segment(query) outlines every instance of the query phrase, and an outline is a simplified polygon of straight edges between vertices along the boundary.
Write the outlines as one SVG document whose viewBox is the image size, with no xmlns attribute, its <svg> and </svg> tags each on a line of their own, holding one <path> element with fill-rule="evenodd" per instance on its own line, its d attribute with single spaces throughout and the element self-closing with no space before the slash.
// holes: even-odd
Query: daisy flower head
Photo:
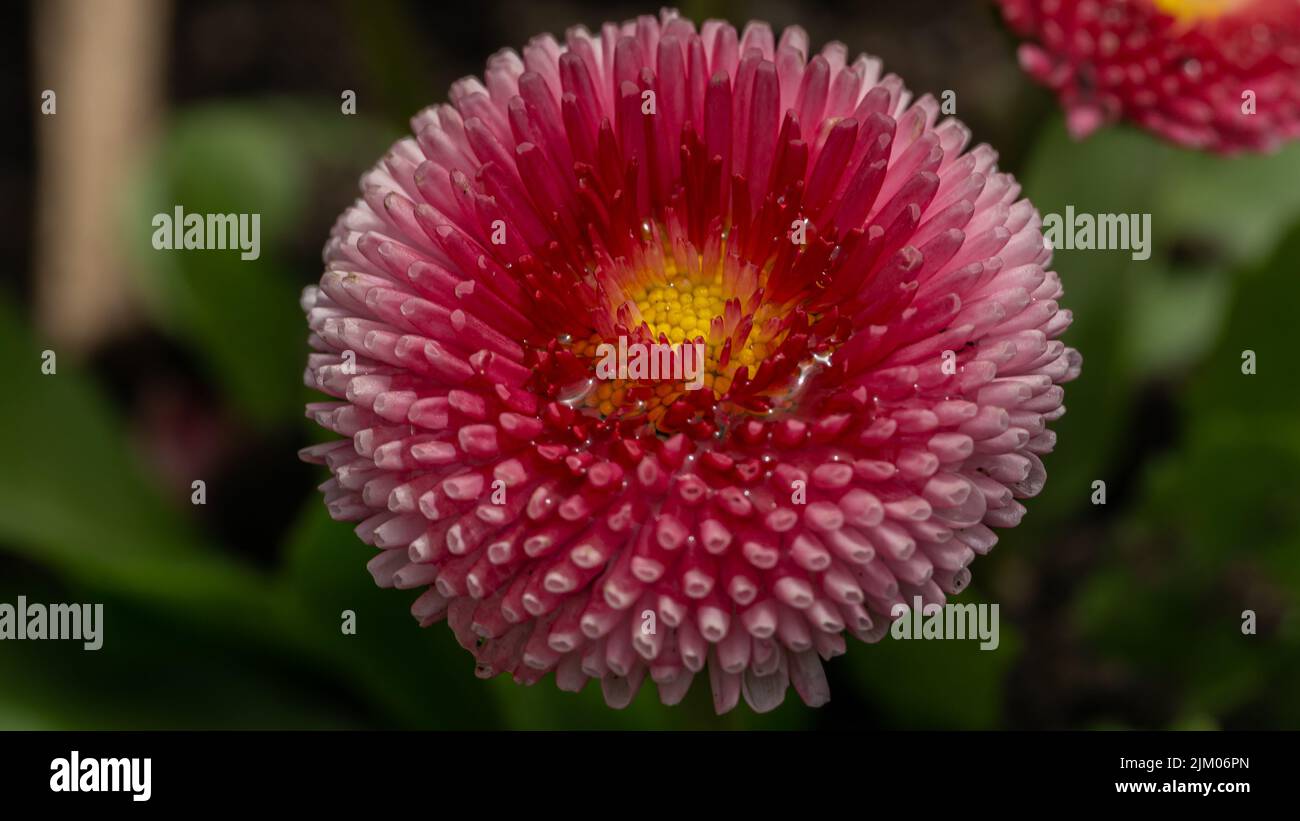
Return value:
<svg viewBox="0 0 1300 821">
<path fill-rule="evenodd" d="M 609 705 L 626 706 L 648 677 L 667 704 L 682 700 L 697 673 L 706 675 L 716 709 L 774 709 L 792 686 L 810 706 L 830 697 L 822 662 L 846 651 L 846 635 L 874 643 L 886 633 L 896 604 L 942 602 L 968 585 L 971 560 L 995 546 L 997 529 L 1015 526 L 1042 485 L 1066 382 L 1079 374 L 1080 356 L 1058 339 L 1071 323 L 1038 214 L 988 146 L 969 148 L 970 131 L 867 56 L 853 57 L 841 42 L 814 49 L 803 29 L 688 21 L 670 11 L 590 31 L 580 27 L 493 55 L 483 78 L 461 79 L 362 180 L 362 197 L 339 217 L 324 252 L 325 274 L 302 295 L 313 346 L 305 381 L 332 398 L 309 406 L 308 415 L 343 438 L 302 452 L 333 474 L 322 487 L 329 511 L 376 549 L 368 567 L 379 585 L 420 591 L 411 610 L 422 626 L 445 620 L 485 677 L 505 673 L 526 684 L 550 674 L 567 691 L 597 679 Z"/>
</svg>

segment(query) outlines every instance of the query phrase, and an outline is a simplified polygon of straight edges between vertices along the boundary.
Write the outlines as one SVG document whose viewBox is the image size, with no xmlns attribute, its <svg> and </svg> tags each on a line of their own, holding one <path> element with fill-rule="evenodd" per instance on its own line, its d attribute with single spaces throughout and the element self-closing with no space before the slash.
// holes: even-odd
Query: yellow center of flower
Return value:
<svg viewBox="0 0 1300 821">
<path fill-rule="evenodd" d="M 739 367 L 755 368 L 768 354 L 773 341 L 765 336 L 756 322 L 745 343 L 737 349 L 733 348 L 725 365 L 721 363 L 722 343 L 711 338 L 711 330 L 714 319 L 723 319 L 727 300 L 720 273 L 710 278 L 691 279 L 686 276 L 644 286 L 632 292 L 631 296 L 656 341 L 662 335 L 675 345 L 702 339 L 706 346 L 704 369 L 706 377 L 716 377 L 721 384 L 715 390 L 720 395 L 724 393 Z"/>
<path fill-rule="evenodd" d="M 632 298 L 654 337 L 665 336 L 673 343 L 680 343 L 701 336 L 707 341 L 710 334 L 710 324 L 713 318 L 722 316 L 725 308 L 720 273 L 710 281 L 695 282 L 685 277 L 680 277 L 674 281 L 641 288 L 632 294 Z"/>
<path fill-rule="evenodd" d="M 752 376 L 759 365 L 780 340 L 772 338 L 762 326 L 770 311 L 761 309 L 744 343 L 737 346 L 734 341 L 725 363 L 721 360 L 728 335 L 725 323 L 727 295 L 721 272 L 693 277 L 682 276 L 669 261 L 667 271 L 649 276 L 629 290 L 628 295 L 657 345 L 663 338 L 676 349 L 698 343 L 704 344 L 704 358 L 696 379 L 672 379 L 661 375 L 653 379 L 596 379 L 580 401 L 581 405 L 606 417 L 618 412 L 625 416 L 644 417 L 657 428 L 666 432 L 661 421 L 673 402 L 690 398 L 689 393 L 698 390 L 716 398 L 725 396 L 740 368 L 747 368 Z M 594 336 L 574 341 L 571 350 L 595 364 L 601 355 L 602 346 L 617 346 L 617 341 Z"/>
<path fill-rule="evenodd" d="M 1252 0 L 1153 0 L 1155 6 L 1161 11 L 1176 18 L 1180 23 L 1190 23 L 1213 19 L 1236 10 Z"/>
</svg>

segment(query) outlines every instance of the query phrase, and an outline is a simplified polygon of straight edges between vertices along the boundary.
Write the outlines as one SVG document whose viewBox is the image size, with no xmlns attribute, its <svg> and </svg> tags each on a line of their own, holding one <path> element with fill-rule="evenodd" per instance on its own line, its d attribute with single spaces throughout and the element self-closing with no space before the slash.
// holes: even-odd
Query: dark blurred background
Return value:
<svg viewBox="0 0 1300 821">
<path fill-rule="evenodd" d="M 993 653 L 964 642 L 851 642 L 848 654 L 828 664 L 833 702 L 809 711 L 792 694 L 774 714 L 713 716 L 704 678 L 679 708 L 662 708 L 649 686 L 627 711 L 608 711 L 593 684 L 579 695 L 474 678 L 472 661 L 442 625 L 420 631 L 406 610 L 415 592 L 377 591 L 363 566 L 370 553 L 343 523 L 330 522 L 315 487 L 325 476 L 296 458 L 296 450 L 321 436 L 302 416 L 306 330 L 297 293 L 320 276 L 320 250 L 335 216 L 354 198 L 358 178 L 405 129 L 406 119 L 503 46 L 520 47 L 535 33 L 657 12 L 657 5 L 513 2 L 51 0 L 7 7 L 0 37 L 5 123 L 0 149 L 0 364 L 0 600 L 104 602 L 105 648 L 84 653 L 77 642 L 0 643 L 0 728 L 345 727 L 495 728 L 1294 728 L 1300 726 L 1300 396 L 1292 332 L 1300 285 L 1300 150 L 1232 161 L 1178 150 L 1122 126 L 1072 144 L 1053 100 L 1018 71 L 1014 43 L 991 4 L 980 0 L 684 3 L 686 15 L 804 25 L 816 45 L 833 38 L 878 56 L 917 93 L 955 91 L 958 115 L 999 152 L 1041 212 L 1152 213 L 1155 251 L 1142 263 L 1122 251 L 1061 251 L 1054 260 L 1076 321 L 1067 339 L 1085 355 L 1084 377 L 1069 387 L 1046 491 L 989 557 L 977 561 L 966 601 L 1000 603 L 1002 645 Z M 182 203 L 187 212 L 260 212 L 262 256 L 233 266 L 229 255 L 153 252 L 152 216 Z M 357 612 L 357 636 L 340 634 L 340 611 Z M 57 374 L 40 374 L 43 350 L 57 353 Z M 340 113 L 343 91 L 356 91 L 357 115 Z M 206 505 L 190 504 L 193 480 L 206 482 Z M 1256 612 L 1257 634 L 1242 635 L 1242 611 Z M 56 91 L 56 114 L 41 114 L 43 90 Z M 1245 349 L 1256 352 L 1258 373 L 1241 373 Z M 1106 504 L 1092 504 L 1096 481 L 1106 482 Z"/>
</svg>

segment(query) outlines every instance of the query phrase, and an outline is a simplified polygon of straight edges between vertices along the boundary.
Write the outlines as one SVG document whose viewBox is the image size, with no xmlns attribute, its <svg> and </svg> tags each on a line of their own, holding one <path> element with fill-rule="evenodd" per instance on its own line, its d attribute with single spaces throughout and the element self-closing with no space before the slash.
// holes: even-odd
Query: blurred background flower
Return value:
<svg viewBox="0 0 1300 821">
<path fill-rule="evenodd" d="M 1152 213 L 1152 258 L 1135 262 L 1126 251 L 1058 251 L 1055 260 L 1076 319 L 1066 341 L 1088 354 L 1086 376 L 1072 384 L 1047 487 L 1020 527 L 1005 536 L 962 599 L 1002 604 L 1002 647 L 983 653 L 973 643 L 883 641 L 826 665 L 835 700 L 816 712 L 791 699 L 773 713 L 714 715 L 706 687 L 697 686 L 672 710 L 646 691 L 625 711 L 608 711 L 594 686 L 577 695 L 464 675 L 464 654 L 447 631 L 417 631 L 395 594 L 374 589 L 352 529 L 330 522 L 313 487 L 321 478 L 294 453 L 320 436 L 303 417 L 301 287 L 320 277 L 320 248 L 338 211 L 353 199 L 358 171 L 405 130 L 406 120 L 504 43 L 520 47 L 533 33 L 654 11 L 634 4 L 483 2 L 457 10 L 417 2 L 59 1 L 7 8 L 5 98 L 13 101 L 0 162 L 1 248 L 8 262 L 0 298 L 0 354 L 10 376 L 0 401 L 0 599 L 105 602 L 105 648 L 89 654 L 73 642 L 0 643 L 0 727 L 635 727 L 1300 727 L 1300 677 L 1300 400 L 1289 336 L 1300 255 L 1300 151 L 1230 159 L 1182 150 L 1121 124 L 1074 144 L 1053 98 L 1023 74 L 996 5 L 979 1 L 686 3 L 685 15 L 802 24 L 816 43 L 837 39 L 879 57 L 917 93 L 955 91 L 957 114 L 1019 179 L 1040 212 Z M 151 219 L 181 203 L 189 213 L 261 213 L 260 258 L 153 250 Z M 41 374 L 41 351 L 57 352 L 57 375 Z M 356 636 L 339 630 L 342 610 L 356 613 Z M 1242 611 L 1256 612 L 1257 634 L 1242 635 Z M 206 505 L 190 504 L 194 480 L 206 482 Z M 344 91 L 356 92 L 356 115 L 341 114 Z M 45 89 L 56 91 L 55 114 L 41 113 Z M 1245 350 L 1256 354 L 1258 373 L 1241 373 Z M 1096 481 L 1105 482 L 1106 504 L 1093 504 Z"/>
<path fill-rule="evenodd" d="M 1224 152 L 1271 150 L 1300 135 L 1300 5 L 1293 0 L 1078 0 L 999 0 L 1009 24 L 1028 40 L 1019 50 L 1021 64 L 1036 80 L 1056 92 L 1067 113 L 1067 123 L 1073 136 L 1083 138 L 1104 124 L 1125 118 L 1183 146 Z"/>
</svg>

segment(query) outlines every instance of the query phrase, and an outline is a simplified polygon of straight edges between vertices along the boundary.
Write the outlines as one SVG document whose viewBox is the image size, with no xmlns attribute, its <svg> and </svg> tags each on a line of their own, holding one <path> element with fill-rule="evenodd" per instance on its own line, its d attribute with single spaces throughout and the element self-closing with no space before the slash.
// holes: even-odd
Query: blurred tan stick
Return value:
<svg viewBox="0 0 1300 821">
<path fill-rule="evenodd" d="M 131 279 L 124 260 L 125 240 L 120 208 L 126 171 L 153 135 L 162 105 L 170 3 L 165 0 L 49 0 L 34 6 L 35 87 L 31 100 L 36 121 L 38 162 L 35 264 L 38 325 L 52 341 L 76 351 L 87 351 L 127 323 L 132 315 Z M 46 89 L 55 91 L 56 114 L 41 113 L 41 97 Z"/>
</svg>

